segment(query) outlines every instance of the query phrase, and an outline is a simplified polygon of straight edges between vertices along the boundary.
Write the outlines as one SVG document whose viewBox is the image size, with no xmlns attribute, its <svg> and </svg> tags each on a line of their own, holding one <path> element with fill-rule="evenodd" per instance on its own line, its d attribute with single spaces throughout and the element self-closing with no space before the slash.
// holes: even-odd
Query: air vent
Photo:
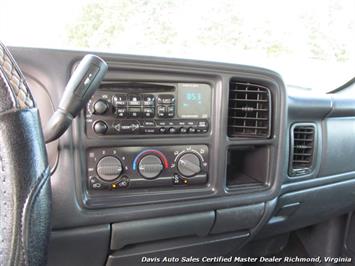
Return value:
<svg viewBox="0 0 355 266">
<path fill-rule="evenodd" d="M 291 155 L 290 174 L 293 176 L 300 175 L 304 175 L 310 173 L 313 165 L 314 150 L 315 128 L 313 125 L 296 125 L 292 127 L 291 136 L 292 143 L 291 149 L 292 153 Z"/>
<path fill-rule="evenodd" d="M 263 86 L 255 84 L 238 82 L 233 81 L 230 83 L 229 104 L 228 133 L 229 137 L 242 137 L 265 138 L 270 137 L 271 120 L 270 122 L 271 114 L 271 109 L 270 90 Z"/>
</svg>

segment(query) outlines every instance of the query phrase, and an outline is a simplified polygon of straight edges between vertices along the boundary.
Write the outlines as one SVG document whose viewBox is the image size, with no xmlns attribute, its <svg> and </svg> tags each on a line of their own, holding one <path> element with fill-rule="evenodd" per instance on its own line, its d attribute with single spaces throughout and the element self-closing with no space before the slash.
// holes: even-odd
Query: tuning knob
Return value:
<svg viewBox="0 0 355 266">
<path fill-rule="evenodd" d="M 163 165 L 162 162 L 158 156 L 154 155 L 145 155 L 140 161 L 138 166 L 139 172 L 144 178 L 148 179 L 152 179 L 156 178 L 160 174 L 163 169 Z"/>
<path fill-rule="evenodd" d="M 189 177 L 193 176 L 197 174 L 201 171 L 201 163 L 199 157 L 193 153 L 185 153 L 179 158 L 178 163 L 178 169 L 181 175 L 186 176 L 184 177 Z"/>
<path fill-rule="evenodd" d="M 94 111 L 94 115 L 95 114 L 101 115 L 104 114 L 108 111 L 109 107 L 109 106 L 106 100 L 100 99 L 97 101 L 96 101 L 93 107 Z"/>
<path fill-rule="evenodd" d="M 100 178 L 104 180 L 105 181 L 112 181 L 120 176 L 120 175 L 122 171 L 122 164 L 120 160 L 113 156 L 107 156 L 105 157 L 104 157 L 98 162 L 97 167 L 97 172 Z"/>
<path fill-rule="evenodd" d="M 98 134 L 102 135 L 106 134 L 106 133 L 108 129 L 108 127 L 106 123 L 102 121 L 98 121 L 93 125 L 93 129 L 97 135 Z"/>
</svg>

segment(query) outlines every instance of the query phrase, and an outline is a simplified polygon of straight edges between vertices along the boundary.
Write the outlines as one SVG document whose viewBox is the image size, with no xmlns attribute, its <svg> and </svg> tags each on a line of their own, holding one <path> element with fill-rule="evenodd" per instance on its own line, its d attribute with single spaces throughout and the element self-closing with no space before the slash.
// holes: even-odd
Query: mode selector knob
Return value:
<svg viewBox="0 0 355 266">
<path fill-rule="evenodd" d="M 121 161 L 117 158 L 113 156 L 108 156 L 104 157 L 98 162 L 97 167 L 97 172 L 99 176 L 102 180 L 110 182 L 119 177 L 122 171 L 122 165 Z"/>
<path fill-rule="evenodd" d="M 196 154 L 192 153 L 185 153 L 179 158 L 178 163 L 178 169 L 180 173 L 181 174 L 186 177 L 190 177 L 195 175 L 199 173 L 201 170 L 201 163 L 199 158 Z"/>
<path fill-rule="evenodd" d="M 145 155 L 140 161 L 138 166 L 139 172 L 144 178 L 148 179 L 152 179 L 157 177 L 161 173 L 163 169 L 163 165 L 161 160 L 158 156 L 154 155 Z"/>
</svg>

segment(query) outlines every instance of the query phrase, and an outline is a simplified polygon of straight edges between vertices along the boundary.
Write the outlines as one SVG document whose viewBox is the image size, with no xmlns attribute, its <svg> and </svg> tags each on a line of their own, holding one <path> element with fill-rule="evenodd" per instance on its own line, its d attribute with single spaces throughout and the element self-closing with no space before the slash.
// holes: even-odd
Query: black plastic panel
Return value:
<svg viewBox="0 0 355 266">
<path fill-rule="evenodd" d="M 331 175 L 355 171 L 355 118 L 349 117 L 344 118 L 329 118 L 325 120 L 323 124 L 325 136 L 324 137 L 324 145 L 320 171 L 319 176 L 327 176 Z"/>
<path fill-rule="evenodd" d="M 109 255 L 106 266 L 137 265 L 142 265 L 142 257 L 148 258 L 152 258 L 150 263 L 145 262 L 144 264 L 155 265 L 170 265 L 162 260 L 164 257 L 187 258 L 183 265 L 201 265 L 196 262 L 188 262 L 190 256 L 200 259 L 202 263 L 203 257 L 210 257 L 226 255 L 234 249 L 236 249 L 243 245 L 247 240 L 249 235 L 246 231 L 243 233 L 201 238 L 190 238 L 167 241 L 163 241 L 151 244 L 141 245 L 120 251 L 117 251 Z"/>
<path fill-rule="evenodd" d="M 51 236 L 48 257 L 48 266 L 64 266 L 62 265 L 71 266 L 93 266 L 102 265 L 105 263 L 109 246 L 110 232 L 110 225 L 105 225 L 89 227 L 84 227 L 79 229 L 75 229 L 56 231 L 52 231 Z"/>
<path fill-rule="evenodd" d="M 280 197 L 274 213 L 275 215 L 263 229 L 259 235 L 262 236 L 274 235 L 297 229 L 324 221 L 334 216 L 344 214 L 355 208 L 355 199 L 354 195 L 355 187 L 355 175 L 353 175 L 354 180 L 332 184 L 320 187 L 313 188 L 285 194 Z M 286 211 L 282 208 L 286 206 L 293 206 L 290 211 Z"/>
<path fill-rule="evenodd" d="M 198 237 L 206 236 L 209 232 L 215 220 L 215 212 L 207 212 L 205 213 L 200 213 L 177 216 L 159 218 L 126 222 L 113 224 L 112 226 L 111 249 L 114 250 L 120 249 L 126 245 L 146 242 L 188 236 L 200 236 Z"/>
<path fill-rule="evenodd" d="M 264 212 L 265 204 L 261 203 L 261 204 L 232 208 L 225 209 L 221 209 L 216 211 L 216 221 L 212 229 L 211 233 L 214 234 L 244 230 L 254 228 L 258 223 L 262 217 Z"/>
</svg>

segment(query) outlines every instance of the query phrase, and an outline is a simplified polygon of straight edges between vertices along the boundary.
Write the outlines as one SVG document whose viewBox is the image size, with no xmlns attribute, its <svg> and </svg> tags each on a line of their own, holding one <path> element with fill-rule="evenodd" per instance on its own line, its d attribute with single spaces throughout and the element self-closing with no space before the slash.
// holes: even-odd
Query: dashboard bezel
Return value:
<svg viewBox="0 0 355 266">
<path fill-rule="evenodd" d="M 210 165 L 208 174 L 209 178 L 207 186 L 199 188 L 186 188 L 176 191 L 170 191 L 165 189 L 136 193 L 132 191 L 128 205 L 133 206 L 145 205 L 151 203 L 173 203 L 191 201 L 201 199 L 215 199 L 219 197 L 237 196 L 237 200 L 250 199 L 253 203 L 272 199 L 280 188 L 279 174 L 277 174 L 280 158 L 280 146 L 284 142 L 279 142 L 283 137 L 280 131 L 283 125 L 285 101 L 281 99 L 285 96 L 285 89 L 280 77 L 275 73 L 256 68 L 252 68 L 244 73 L 245 69 L 229 70 L 221 76 L 219 69 L 180 71 L 166 67 L 148 68 L 142 66 L 132 69 L 117 62 L 109 62 L 110 70 L 104 82 L 164 83 L 200 83 L 209 84 L 212 88 L 210 131 L 206 136 L 169 136 L 162 138 L 158 136 L 141 136 L 137 135 L 125 136 L 111 136 L 95 138 L 86 138 L 85 133 L 85 123 L 84 114 L 79 118 L 75 130 L 79 137 L 74 139 L 80 143 L 81 150 L 76 153 L 83 170 L 86 166 L 86 150 L 93 147 L 128 146 L 137 146 L 137 138 L 140 146 L 169 145 L 207 145 L 210 151 L 209 156 Z M 228 95 L 228 89 L 227 85 L 231 79 L 260 83 L 270 88 L 274 106 L 272 116 L 273 121 L 281 121 L 272 126 L 272 137 L 268 139 L 257 139 L 231 138 L 227 137 Z M 247 145 L 257 146 L 264 145 L 268 146 L 269 150 L 270 165 L 267 170 L 266 184 L 259 186 L 245 186 L 238 188 L 227 188 L 226 183 L 226 168 L 224 164 L 226 156 L 225 152 L 231 147 Z M 79 184 L 82 202 L 84 207 L 89 209 L 115 207 L 123 206 L 119 201 L 119 196 L 100 192 L 93 197 L 86 189 L 85 183 L 82 179 Z M 77 172 L 79 176 L 85 176 L 85 170 Z"/>
</svg>

